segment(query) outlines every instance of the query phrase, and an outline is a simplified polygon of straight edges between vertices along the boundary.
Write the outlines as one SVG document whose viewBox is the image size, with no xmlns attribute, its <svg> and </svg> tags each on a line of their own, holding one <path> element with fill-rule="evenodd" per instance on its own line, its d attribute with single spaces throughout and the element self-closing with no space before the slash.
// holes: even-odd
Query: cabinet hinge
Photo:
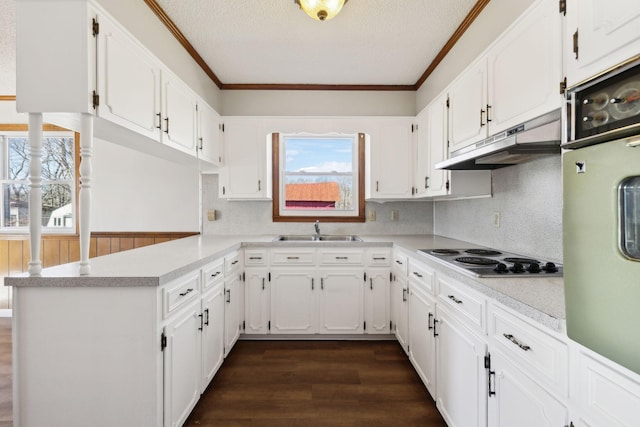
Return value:
<svg viewBox="0 0 640 427">
<path fill-rule="evenodd" d="M 245 272 L 243 272 L 242 275 L 242 281 L 245 282 L 246 280 L 245 279 L 246 275 L 245 277 Z"/>
<path fill-rule="evenodd" d="M 567 7 L 566 0 L 559 0 L 559 12 L 564 15 L 566 16 L 566 9 Z"/>
<path fill-rule="evenodd" d="M 242 330 L 246 330 L 246 323 L 243 319 L 242 326 Z"/>
<path fill-rule="evenodd" d="M 489 352 L 484 358 L 484 366 L 487 371 L 487 380 L 488 396 L 490 397 L 495 395 L 495 383 L 494 385 L 495 377 L 495 371 L 491 371 L 491 357 Z M 492 380 L 492 376 L 494 380 L 493 382 Z M 494 386 L 492 389 L 492 385 Z"/>
<path fill-rule="evenodd" d="M 271 274 L 269 271 L 268 276 L 268 281 L 271 282 Z"/>
<path fill-rule="evenodd" d="M 268 324 L 268 329 L 270 332 L 271 328 L 271 322 L 269 319 Z"/>
<path fill-rule="evenodd" d="M 164 330 L 161 334 L 161 352 L 162 350 L 163 352 L 167 345 L 167 338 L 164 332 Z"/>
<path fill-rule="evenodd" d="M 95 38 L 99 33 L 99 24 L 96 18 L 92 18 L 92 34 Z"/>
<path fill-rule="evenodd" d="M 364 281 L 365 283 L 367 279 L 367 275 L 365 271 L 364 273 Z"/>
<path fill-rule="evenodd" d="M 450 99 L 448 96 L 446 102 L 446 107 L 449 108 L 450 108 Z"/>
<path fill-rule="evenodd" d="M 575 59 L 578 60 L 579 58 L 579 33 L 577 28 L 575 32 L 573 35 L 573 52 L 575 55 Z"/>
<path fill-rule="evenodd" d="M 221 131 L 224 132 L 225 132 L 225 126 L 223 122 L 221 125 Z"/>
<path fill-rule="evenodd" d="M 391 319 L 390 322 L 390 331 L 393 331 L 393 324 Z"/>
<path fill-rule="evenodd" d="M 366 330 L 366 321 L 363 322 L 363 328 L 365 332 Z"/>
<path fill-rule="evenodd" d="M 93 109 L 95 110 L 99 104 L 99 97 L 98 93 L 94 90 L 92 93 L 92 101 Z"/>
<path fill-rule="evenodd" d="M 448 179 L 446 182 L 446 186 L 445 186 L 447 191 L 451 190 L 450 189 L 450 182 Z"/>
<path fill-rule="evenodd" d="M 565 76 L 561 82 L 560 82 L 559 86 L 560 90 L 560 94 L 563 95 L 564 95 L 567 88 L 567 79 Z"/>
<path fill-rule="evenodd" d="M 391 271 L 389 274 L 389 281 L 392 282 L 393 280 L 393 276 Z"/>
</svg>

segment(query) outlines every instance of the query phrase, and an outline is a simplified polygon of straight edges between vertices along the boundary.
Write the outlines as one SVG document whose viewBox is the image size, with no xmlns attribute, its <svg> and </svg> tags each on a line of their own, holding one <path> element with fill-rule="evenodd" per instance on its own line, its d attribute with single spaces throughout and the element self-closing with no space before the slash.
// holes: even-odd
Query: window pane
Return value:
<svg viewBox="0 0 640 427">
<path fill-rule="evenodd" d="M 9 160 L 8 171 L 8 179 L 13 180 L 26 180 L 29 175 L 29 145 L 26 137 L 10 137 L 7 139 L 8 143 L 8 156 Z"/>
<path fill-rule="evenodd" d="M 352 210 L 354 206 L 353 175 L 353 138 L 287 137 L 285 141 L 284 166 L 283 180 L 285 185 L 284 190 L 285 210 L 322 210 L 339 211 Z"/>
<path fill-rule="evenodd" d="M 70 184 L 42 184 L 42 225 L 46 227 L 73 227 L 73 221 L 72 188 Z M 27 227 L 29 223 L 29 185 L 16 183 L 4 183 L 2 187 L 4 199 L 3 214 L 4 227 L 12 228 L 21 227 Z"/>
<path fill-rule="evenodd" d="M 4 227 L 24 227 L 28 226 L 28 194 L 29 188 L 27 184 L 13 184 L 2 184 L 3 196 L 4 203 L 3 210 L 4 214 L 3 217 Z"/>
</svg>

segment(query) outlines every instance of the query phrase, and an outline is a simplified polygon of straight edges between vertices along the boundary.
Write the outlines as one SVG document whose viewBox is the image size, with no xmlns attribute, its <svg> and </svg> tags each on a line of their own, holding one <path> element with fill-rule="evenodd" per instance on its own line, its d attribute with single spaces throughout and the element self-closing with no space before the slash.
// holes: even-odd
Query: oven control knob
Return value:
<svg viewBox="0 0 640 427">
<path fill-rule="evenodd" d="M 543 270 L 547 272 L 548 273 L 554 273 L 558 271 L 558 269 L 554 263 L 552 262 L 547 262 L 543 268 Z"/>
<path fill-rule="evenodd" d="M 508 269 L 505 263 L 498 263 L 494 269 L 495 272 L 500 274 L 504 274 L 508 273 Z"/>
<path fill-rule="evenodd" d="M 539 273 L 541 272 L 541 268 L 539 263 L 535 262 L 532 262 L 527 269 L 530 273 Z"/>
<path fill-rule="evenodd" d="M 525 271 L 523 264 L 519 262 L 515 262 L 511 268 L 511 271 L 514 273 L 524 273 Z"/>
</svg>

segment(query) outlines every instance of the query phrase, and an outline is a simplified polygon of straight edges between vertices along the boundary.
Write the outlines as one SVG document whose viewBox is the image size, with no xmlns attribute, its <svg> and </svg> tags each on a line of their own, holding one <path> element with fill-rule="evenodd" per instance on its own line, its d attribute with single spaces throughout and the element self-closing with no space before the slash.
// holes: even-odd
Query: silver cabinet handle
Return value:
<svg viewBox="0 0 640 427">
<path fill-rule="evenodd" d="M 236 260 L 235 260 L 230 264 L 234 265 L 238 263 L 240 261 Z"/>
<path fill-rule="evenodd" d="M 431 330 L 435 328 L 433 327 L 431 322 L 434 316 L 433 315 L 430 311 L 428 314 L 428 329 Z"/>
<path fill-rule="evenodd" d="M 349 258 L 345 256 L 336 256 L 335 259 L 338 260 L 346 260 Z"/>
<path fill-rule="evenodd" d="M 164 132 L 167 134 L 169 134 L 169 117 L 167 117 L 163 120 L 165 120 L 165 128 Z"/>
<path fill-rule="evenodd" d="M 260 256 L 252 256 L 248 258 L 251 260 L 260 260 L 263 258 Z"/>
<path fill-rule="evenodd" d="M 161 129 L 161 124 L 162 120 L 161 117 L 161 113 L 157 113 L 156 115 L 158 118 L 158 123 L 156 127 L 157 129 Z"/>
<path fill-rule="evenodd" d="M 199 149 L 202 150 L 203 148 L 203 139 L 201 136 L 199 139 Z"/>
<path fill-rule="evenodd" d="M 205 315 L 205 319 L 204 324 L 208 326 L 209 324 L 209 310 L 208 308 L 204 310 Z"/>
<path fill-rule="evenodd" d="M 231 294 L 230 290 L 226 290 L 225 293 L 226 291 L 227 297 L 226 302 L 229 303 L 230 303 L 230 292 Z"/>
<path fill-rule="evenodd" d="M 211 276 L 212 278 L 217 276 L 222 273 L 219 271 L 216 272 L 211 274 Z"/>
<path fill-rule="evenodd" d="M 485 126 L 484 119 L 485 110 L 483 109 L 481 109 L 480 112 L 480 127 L 481 127 Z"/>
<path fill-rule="evenodd" d="M 386 257 L 373 257 L 373 260 L 386 260 Z"/>
<path fill-rule="evenodd" d="M 321 290 L 324 290 L 324 280 L 325 279 L 321 278 Z"/>
<path fill-rule="evenodd" d="M 414 271 L 413 274 L 420 278 L 421 278 L 423 277 L 424 276 L 419 273 Z"/>
<path fill-rule="evenodd" d="M 287 258 L 285 259 L 290 260 L 297 260 L 300 258 L 297 256 L 287 256 Z"/>
<path fill-rule="evenodd" d="M 448 298 L 455 302 L 457 304 L 462 304 L 463 302 L 462 300 L 458 299 L 453 295 L 448 295 Z"/>
<path fill-rule="evenodd" d="M 402 297 L 403 302 L 406 302 L 407 300 L 406 295 L 407 289 L 405 288 L 403 288 L 403 299 Z"/>
<path fill-rule="evenodd" d="M 265 290 L 265 279 L 263 276 L 262 281 L 262 290 Z"/>
<path fill-rule="evenodd" d="M 397 260 L 395 260 L 396 263 L 400 265 L 404 265 L 403 264 L 401 261 Z"/>
<path fill-rule="evenodd" d="M 311 289 L 314 290 L 314 278 L 312 278 L 311 281 Z"/>
<path fill-rule="evenodd" d="M 373 281 L 371 277 L 370 280 L 370 289 L 373 290 Z"/>
<path fill-rule="evenodd" d="M 524 351 L 528 351 L 531 350 L 531 347 L 522 343 L 511 334 L 503 334 L 503 336 L 514 344 L 516 345 Z"/>
</svg>

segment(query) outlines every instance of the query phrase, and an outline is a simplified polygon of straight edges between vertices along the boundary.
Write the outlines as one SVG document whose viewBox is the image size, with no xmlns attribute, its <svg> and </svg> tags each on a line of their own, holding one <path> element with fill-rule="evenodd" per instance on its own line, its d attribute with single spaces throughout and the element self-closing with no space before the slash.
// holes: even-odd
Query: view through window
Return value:
<svg viewBox="0 0 640 427">
<path fill-rule="evenodd" d="M 45 132 L 42 144 L 42 221 L 43 231 L 75 232 L 75 138 L 73 132 Z M 26 232 L 29 224 L 29 144 L 26 132 L 0 132 L 0 143 L 2 147 L 2 214 L 0 218 L 0 225 L 3 231 L 15 231 Z"/>
<path fill-rule="evenodd" d="M 281 135 L 274 139 L 274 158 L 279 160 L 273 164 L 278 183 L 274 191 L 274 207 L 277 206 L 278 212 L 274 212 L 274 220 L 296 220 L 305 221 L 318 219 L 337 218 L 344 220 L 359 220 L 361 211 L 362 180 L 361 175 L 363 164 L 363 140 L 361 147 L 360 140 L 365 138 L 363 134 L 332 134 L 330 135 Z"/>
</svg>

